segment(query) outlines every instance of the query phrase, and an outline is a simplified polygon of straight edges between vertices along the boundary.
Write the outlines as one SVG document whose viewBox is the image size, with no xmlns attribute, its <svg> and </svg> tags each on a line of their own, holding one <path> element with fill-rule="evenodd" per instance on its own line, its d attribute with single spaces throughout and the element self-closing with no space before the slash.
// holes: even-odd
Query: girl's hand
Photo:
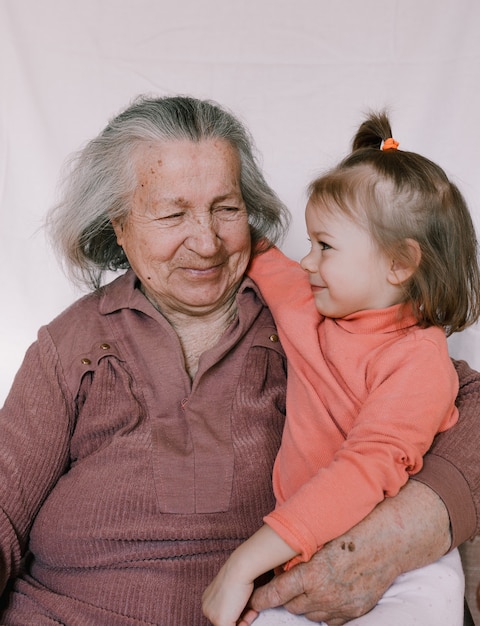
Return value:
<svg viewBox="0 0 480 626">
<path fill-rule="evenodd" d="M 249 608 L 241 617 L 253 591 L 253 581 L 260 575 L 294 557 L 297 553 L 274 531 L 269 526 L 265 525 L 234 551 L 204 593 L 202 600 L 204 615 L 216 626 L 250 626 L 258 614 L 256 610 Z"/>
<path fill-rule="evenodd" d="M 202 599 L 203 611 L 204 615 L 211 621 L 214 626 L 236 626 L 241 615 L 253 591 L 253 582 L 248 582 L 240 581 L 230 569 L 227 562 L 204 592 Z M 256 615 L 247 617 L 250 621 L 240 621 L 240 623 L 249 626 L 258 613 L 251 611 Z"/>
</svg>

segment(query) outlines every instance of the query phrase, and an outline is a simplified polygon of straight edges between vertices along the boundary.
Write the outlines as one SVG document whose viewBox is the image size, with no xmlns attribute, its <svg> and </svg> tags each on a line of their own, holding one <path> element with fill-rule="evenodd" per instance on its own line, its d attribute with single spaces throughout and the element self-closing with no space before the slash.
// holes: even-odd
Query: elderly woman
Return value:
<svg viewBox="0 0 480 626">
<path fill-rule="evenodd" d="M 232 550 L 257 529 L 274 502 L 269 479 L 283 427 L 286 363 L 271 317 L 254 283 L 244 277 L 253 245 L 265 237 L 274 242 L 283 234 L 288 214 L 256 166 L 249 134 L 232 115 L 211 102 L 178 97 L 139 100 L 114 119 L 75 159 L 60 202 L 49 217 L 56 242 L 73 274 L 96 288 L 39 331 L 37 341 L 30 347 L 0 416 L 0 552 L 2 596 L 1 624 L 21 624 L 205 626 L 200 599 L 203 591 Z M 335 625 L 369 610 L 398 573 L 431 562 L 476 531 L 478 469 L 475 465 L 479 377 L 461 364 L 460 424 L 439 437 L 422 473 L 396 497 L 386 501 L 347 535 L 334 541 L 312 559 L 261 588 L 251 602 L 257 609 L 284 603 L 291 611 Z M 105 270 L 128 269 L 110 284 L 100 287 Z"/>
</svg>

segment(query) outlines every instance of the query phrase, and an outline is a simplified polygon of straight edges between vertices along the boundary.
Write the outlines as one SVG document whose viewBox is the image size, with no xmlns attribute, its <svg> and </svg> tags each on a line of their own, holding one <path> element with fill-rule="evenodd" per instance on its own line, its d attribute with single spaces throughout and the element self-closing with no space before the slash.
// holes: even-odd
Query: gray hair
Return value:
<svg viewBox="0 0 480 626">
<path fill-rule="evenodd" d="M 246 205 L 253 246 L 264 239 L 277 244 L 286 233 L 290 217 L 286 207 L 267 183 L 256 160 L 254 142 L 248 130 L 234 115 L 214 102 L 183 96 L 157 98 L 139 97 L 127 108 L 111 120 L 102 132 L 69 160 L 61 189 L 60 199 L 47 215 L 47 225 L 51 239 L 73 281 L 95 288 L 99 287 L 106 271 L 129 268 L 129 264 L 123 250 L 117 243 L 111 219 L 124 220 L 131 210 L 131 200 L 138 183 L 134 155 L 138 145 L 154 141 L 221 139 L 228 141 L 238 152 L 241 165 L 241 191 Z"/>
</svg>

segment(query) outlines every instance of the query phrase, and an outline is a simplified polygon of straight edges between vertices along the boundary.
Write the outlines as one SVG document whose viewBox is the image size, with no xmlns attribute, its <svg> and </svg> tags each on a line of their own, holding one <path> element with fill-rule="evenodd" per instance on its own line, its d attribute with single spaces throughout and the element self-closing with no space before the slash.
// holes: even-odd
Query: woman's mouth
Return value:
<svg viewBox="0 0 480 626">
<path fill-rule="evenodd" d="M 201 278 L 210 277 L 219 272 L 222 266 L 221 264 L 215 265 L 203 268 L 197 267 L 185 267 L 181 269 L 192 277 L 196 277 Z"/>
</svg>

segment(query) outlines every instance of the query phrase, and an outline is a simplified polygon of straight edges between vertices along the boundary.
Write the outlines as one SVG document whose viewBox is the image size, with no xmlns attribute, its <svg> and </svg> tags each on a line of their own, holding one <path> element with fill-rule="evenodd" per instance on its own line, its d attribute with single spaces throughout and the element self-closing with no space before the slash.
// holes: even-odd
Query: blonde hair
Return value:
<svg viewBox="0 0 480 626">
<path fill-rule="evenodd" d="M 480 315 L 480 277 L 476 234 L 466 202 L 456 185 L 449 180 L 444 170 L 428 159 L 412 152 L 394 149 L 381 150 L 383 142 L 392 136 L 390 123 L 385 113 L 373 113 L 362 123 L 354 138 L 351 153 L 333 169 L 313 181 L 308 190 L 311 202 L 319 202 L 330 211 L 339 210 L 363 225 L 370 233 L 379 250 L 393 259 L 416 268 L 409 280 L 404 283 L 405 301 L 412 304 L 420 326 L 441 326 L 449 334 L 462 330 L 476 321 Z M 420 248 L 421 258 L 417 264 L 407 240 L 414 240 Z"/>
</svg>

